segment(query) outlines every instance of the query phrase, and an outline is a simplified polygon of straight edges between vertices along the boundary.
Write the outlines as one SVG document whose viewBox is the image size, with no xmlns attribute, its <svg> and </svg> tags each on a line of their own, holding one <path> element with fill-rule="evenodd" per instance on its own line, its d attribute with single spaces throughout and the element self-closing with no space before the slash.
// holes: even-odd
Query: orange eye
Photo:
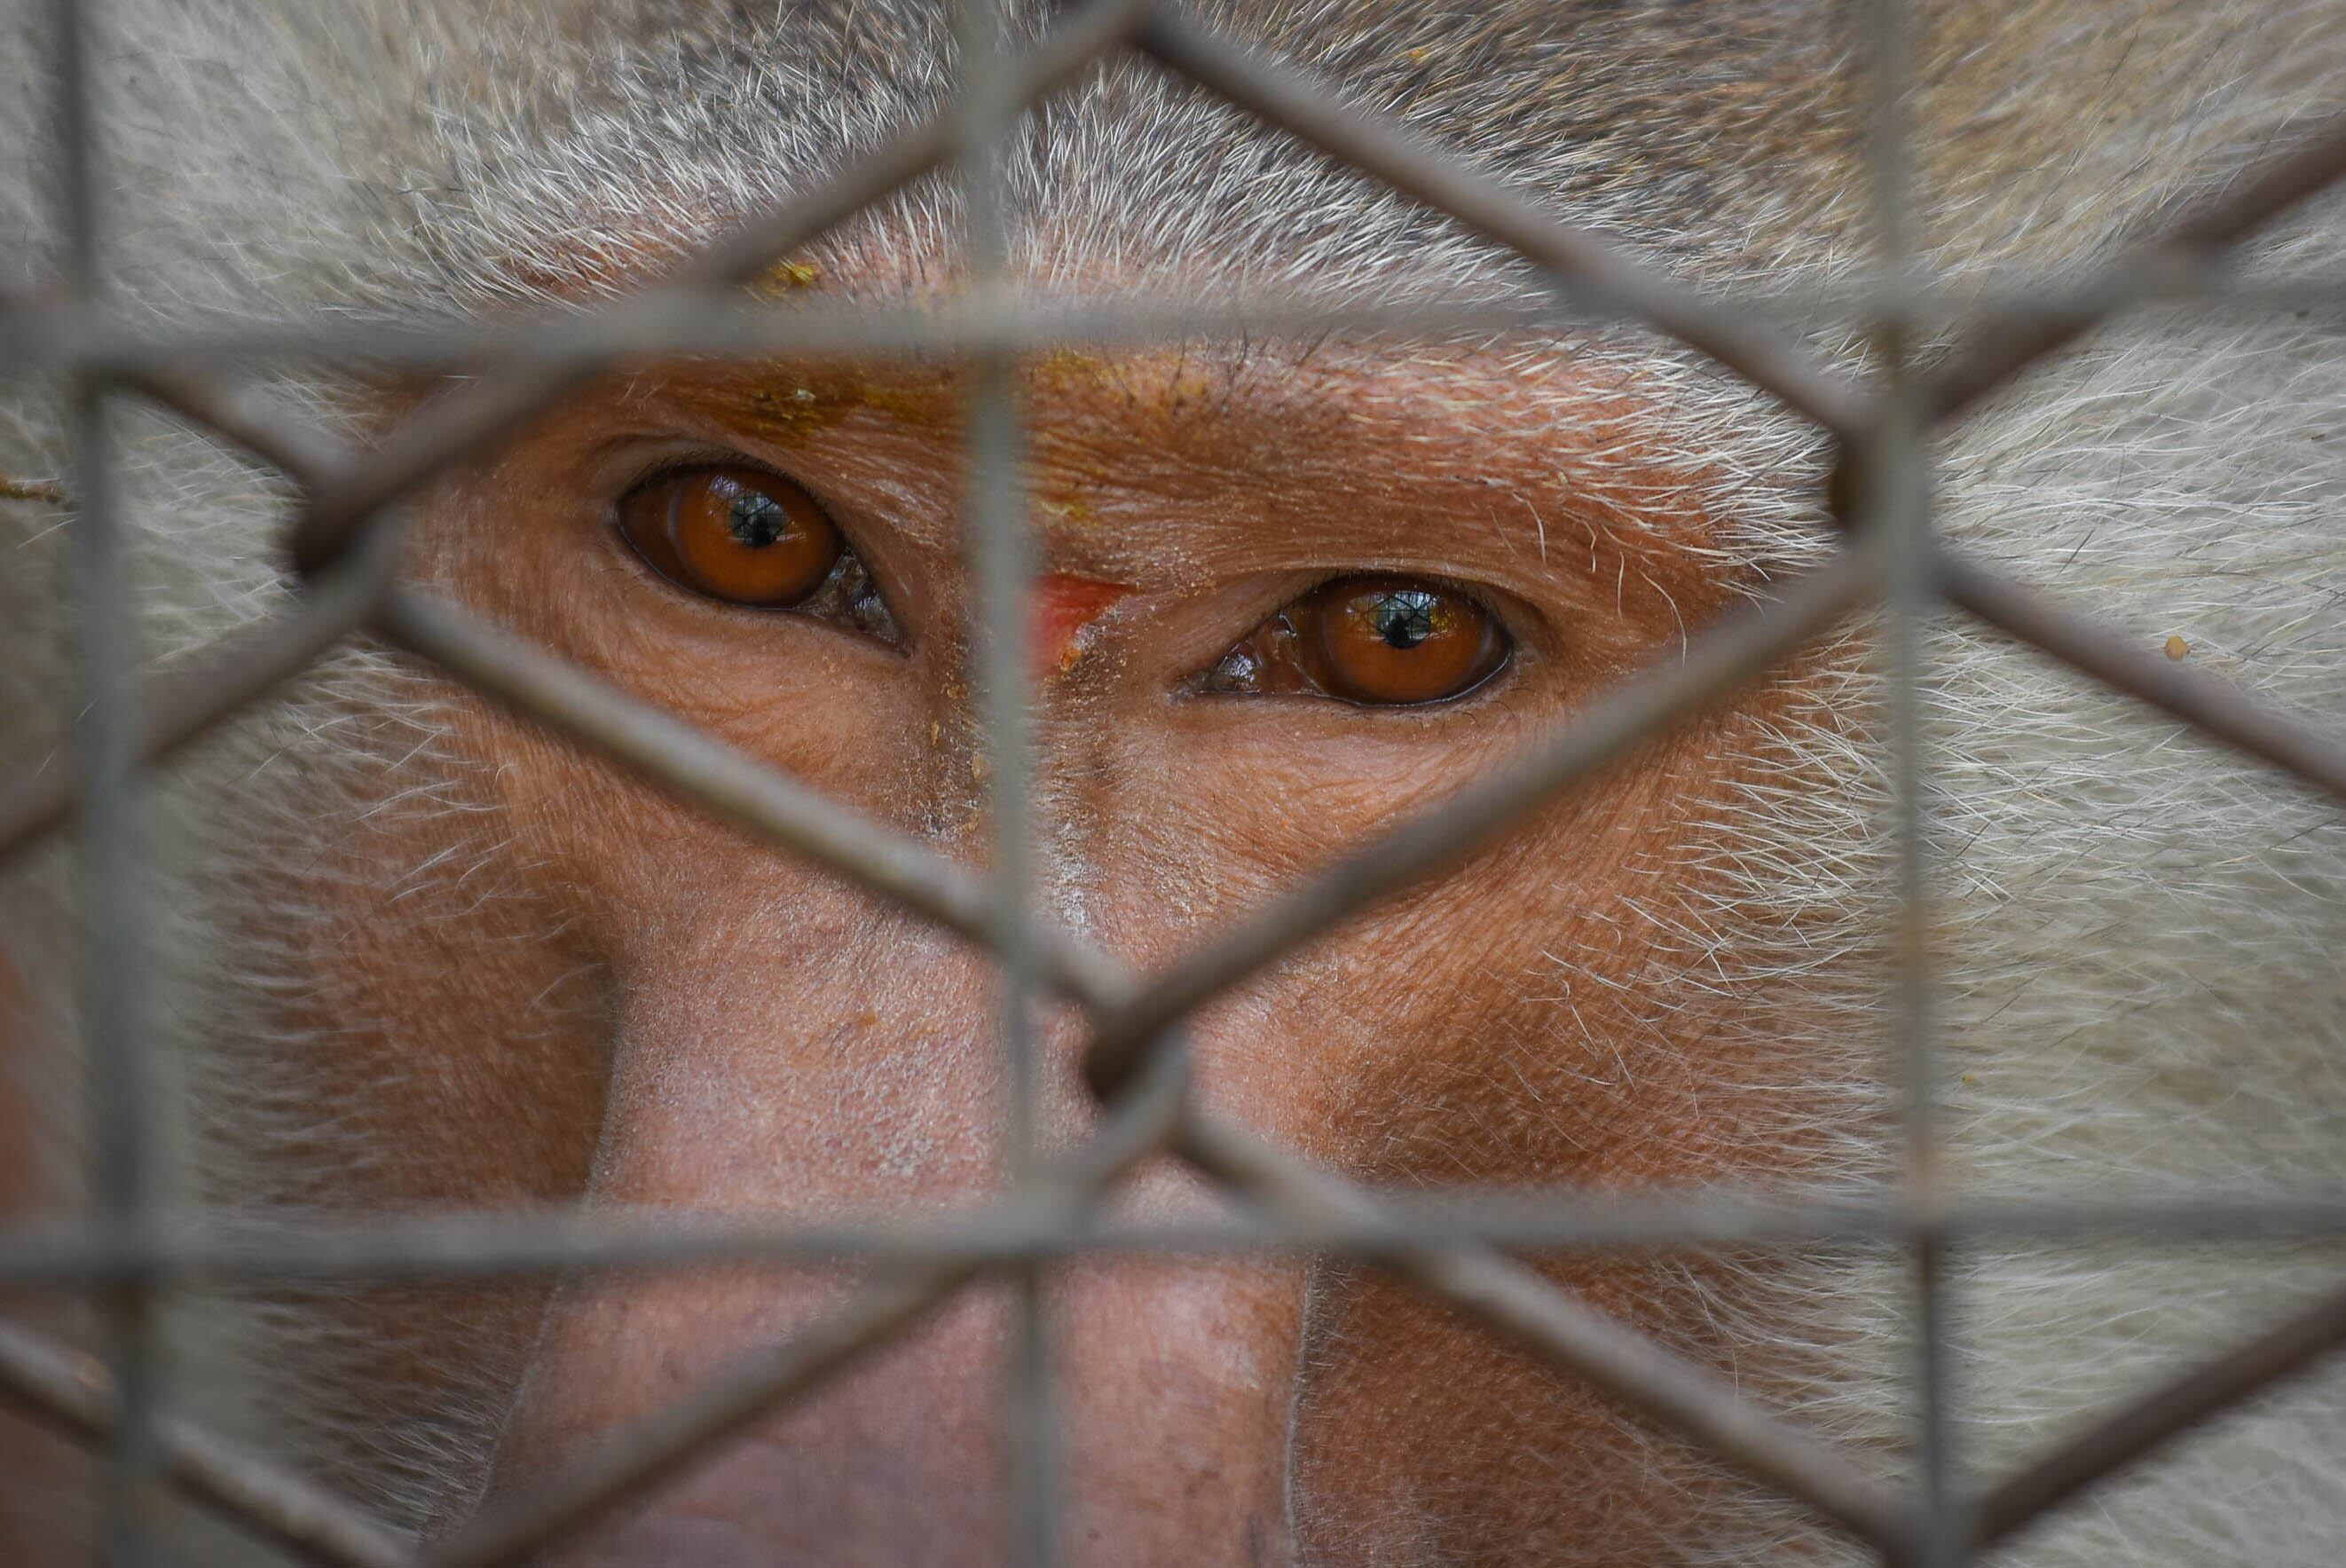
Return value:
<svg viewBox="0 0 2346 1568">
<path fill-rule="evenodd" d="M 1306 673 L 1328 694 L 1361 704 L 1402 705 L 1435 702 L 1463 694 L 1484 681 L 1504 664 L 1511 646 L 1495 616 L 1470 596 L 1418 579 L 1390 575 L 1361 575 L 1334 580 L 1296 602 L 1286 616 L 1296 635 L 1295 652 Z"/>
<path fill-rule="evenodd" d="M 727 602 L 772 608 L 797 605 L 824 585 L 842 555 L 843 540 L 837 526 L 804 489 L 775 474 L 740 465 L 705 465 L 669 471 L 647 480 L 622 496 L 617 511 L 620 529 L 633 547 L 661 574 L 683 586 Z"/>
</svg>

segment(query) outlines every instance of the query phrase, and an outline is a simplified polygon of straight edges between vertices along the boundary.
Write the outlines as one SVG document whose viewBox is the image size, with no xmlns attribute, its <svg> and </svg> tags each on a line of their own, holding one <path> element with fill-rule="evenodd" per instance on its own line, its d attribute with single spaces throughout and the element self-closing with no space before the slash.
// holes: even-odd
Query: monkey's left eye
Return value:
<svg viewBox="0 0 2346 1568">
<path fill-rule="evenodd" d="M 1498 616 L 1469 594 L 1423 579 L 1390 575 L 1363 575 L 1333 579 L 1290 603 L 1222 657 L 1202 683 L 1204 691 L 1240 693 L 1316 693 L 1365 707 L 1413 706 L 1440 702 L 1466 694 L 1498 672 L 1513 654 L 1513 643 Z"/>
<path fill-rule="evenodd" d="M 744 464 L 707 463 L 670 469 L 637 484 L 620 498 L 616 510 L 617 528 L 638 554 L 667 580 L 708 597 L 750 607 L 801 610 L 842 619 L 861 629 L 894 640 L 894 626 L 862 561 L 821 504 L 802 487 L 778 474 Z"/>
</svg>

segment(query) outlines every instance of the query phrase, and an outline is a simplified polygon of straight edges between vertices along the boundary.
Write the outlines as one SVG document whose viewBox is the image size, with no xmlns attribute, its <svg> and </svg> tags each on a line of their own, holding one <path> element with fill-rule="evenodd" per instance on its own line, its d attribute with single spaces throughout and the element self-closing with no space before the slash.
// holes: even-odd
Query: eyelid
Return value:
<svg viewBox="0 0 2346 1568">
<path fill-rule="evenodd" d="M 766 462 L 729 448 L 710 445 L 663 449 L 655 455 L 636 458 L 607 484 L 613 503 L 641 486 L 671 474 L 709 467 L 729 467 L 760 471 L 814 495 L 816 492 L 795 476 Z"/>
<path fill-rule="evenodd" d="M 1497 591 L 1480 584 L 1406 566 L 1376 565 L 1322 573 L 1306 587 L 1282 600 L 1280 609 L 1320 593 L 1336 584 L 1364 578 L 1404 578 L 1466 599 L 1513 633 L 1515 617 L 1500 601 Z"/>
</svg>

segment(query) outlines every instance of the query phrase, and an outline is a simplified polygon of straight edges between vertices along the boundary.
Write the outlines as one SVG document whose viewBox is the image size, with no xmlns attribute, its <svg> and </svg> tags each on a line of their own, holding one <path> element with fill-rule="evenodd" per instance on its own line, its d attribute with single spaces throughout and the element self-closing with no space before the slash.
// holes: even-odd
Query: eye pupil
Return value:
<svg viewBox="0 0 2346 1568">
<path fill-rule="evenodd" d="M 789 531 L 790 520 L 786 509 L 771 496 L 761 492 L 747 492 L 733 498 L 729 511 L 729 531 L 735 541 L 750 548 L 763 548 L 772 545 Z"/>
<path fill-rule="evenodd" d="M 1402 590 L 1383 596 L 1371 610 L 1371 622 L 1378 636 L 1389 648 L 1404 651 L 1416 647 L 1436 633 L 1436 605 L 1433 595 L 1421 590 Z"/>
</svg>

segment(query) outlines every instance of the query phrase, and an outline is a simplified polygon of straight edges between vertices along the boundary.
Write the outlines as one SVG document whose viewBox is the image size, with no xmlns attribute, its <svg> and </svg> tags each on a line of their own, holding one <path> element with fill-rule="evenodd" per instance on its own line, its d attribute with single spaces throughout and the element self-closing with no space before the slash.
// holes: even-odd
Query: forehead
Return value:
<svg viewBox="0 0 2346 1568">
<path fill-rule="evenodd" d="M 1657 415 L 1692 371 L 1648 335 L 1617 329 L 1461 340 L 1329 334 L 1312 337 L 1254 336 L 1216 323 L 1210 306 L 1199 311 L 1195 330 L 1123 342 L 1032 342 L 1012 356 L 1015 398 L 1030 421 L 1068 442 L 1138 442 L 1188 463 L 1243 447 L 1247 432 L 1277 426 L 1283 463 L 1309 460 L 1297 440 L 1381 439 L 1425 447 L 1446 433 L 1491 437 L 1523 429 L 1557 435 L 1559 418 L 1569 414 L 1576 434 L 1611 442 L 1626 420 Z M 849 356 L 683 361 L 643 366 L 628 382 L 634 397 L 676 396 L 783 442 L 828 427 L 858 412 L 882 412 L 899 424 L 943 433 L 959 425 L 974 390 L 973 361 L 947 349 Z"/>
<path fill-rule="evenodd" d="M 1349 98 L 1404 112 L 1411 126 L 1573 217 L 1684 260 L 1750 253 L 1760 236 L 1833 211 L 1840 141 L 1819 129 L 1841 113 L 1829 36 L 1801 4 L 1641 6 L 1551 0 L 1389 4 L 1205 5 L 1201 19 L 1294 61 Z M 616 236 L 653 258 L 686 253 L 752 213 L 772 208 L 940 110 L 954 83 L 948 6 L 882 1 L 869 4 L 576 6 L 568 46 L 501 94 L 487 131 L 453 148 L 450 268 L 501 294 L 565 264 L 609 270 L 597 252 Z M 1509 264 L 1461 229 L 1137 57 L 1120 54 L 1043 103 L 1017 127 L 1006 173 L 1021 266 L 1034 278 L 1078 286 L 1099 271 L 1375 289 L 1505 276 Z M 931 178 L 882 201 L 842 230 L 843 249 L 940 256 L 960 229 L 959 193 L 951 178 Z M 1018 5 L 1030 36 L 1051 7 Z"/>
<path fill-rule="evenodd" d="M 1186 8 L 1206 25 L 1294 64 L 1341 97 L 1390 117 L 1571 222 L 1613 234 L 1681 274 L 1727 281 L 1799 270 L 1831 275 L 1870 253 L 1851 0 L 1197 0 Z M 944 0 L 481 0 L 513 30 L 425 49 L 412 97 L 432 107 L 418 164 L 386 178 L 433 239 L 425 262 L 463 303 L 513 299 L 558 259 L 588 253 L 619 232 L 659 257 L 687 253 L 937 114 L 954 86 L 952 8 Z M 2174 87 L 2159 60 L 2200 59 L 2243 95 L 2305 58 L 2303 7 L 2140 0 L 2048 9 L 2035 0 L 1943 0 L 1917 8 L 1912 112 L 1919 188 L 1943 260 L 2022 261 L 2055 239 L 2080 245 L 2118 231 L 2163 199 L 2164 180 L 2213 148 L 2257 140 Z M 1078 280 L 1096 267 L 1373 288 L 1395 280 L 1503 276 L 1507 264 L 1459 229 L 1127 52 L 1081 76 L 1021 122 L 1007 172 L 1025 263 L 1035 274 Z M 959 223 L 954 183 L 931 179 L 857 224 L 945 243 Z M 1026 41 L 1066 8 L 1056 0 L 1006 0 Z"/>
</svg>

